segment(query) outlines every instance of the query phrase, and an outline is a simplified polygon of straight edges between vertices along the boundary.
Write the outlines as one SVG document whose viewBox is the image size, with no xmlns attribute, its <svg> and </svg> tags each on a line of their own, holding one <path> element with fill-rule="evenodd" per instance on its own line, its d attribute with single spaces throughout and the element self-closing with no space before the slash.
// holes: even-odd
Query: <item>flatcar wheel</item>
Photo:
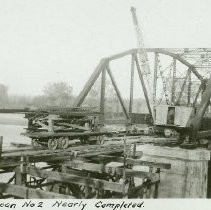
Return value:
<svg viewBox="0 0 211 210">
<path fill-rule="evenodd" d="M 54 150 L 58 147 L 58 143 L 57 139 L 49 139 L 48 142 L 48 147 L 50 150 Z"/>
<path fill-rule="evenodd" d="M 167 139 L 168 138 L 172 137 L 173 133 L 172 129 L 166 128 L 164 130 L 164 135 Z"/>
<path fill-rule="evenodd" d="M 69 145 L 69 139 L 67 138 L 61 138 L 57 141 L 59 141 L 59 148 L 63 149 L 67 149 Z"/>
</svg>

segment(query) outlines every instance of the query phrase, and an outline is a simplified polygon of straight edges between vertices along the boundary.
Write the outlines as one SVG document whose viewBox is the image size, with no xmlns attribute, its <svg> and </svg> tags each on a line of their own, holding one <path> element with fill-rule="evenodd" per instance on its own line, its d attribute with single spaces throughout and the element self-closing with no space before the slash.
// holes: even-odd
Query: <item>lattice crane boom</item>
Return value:
<svg viewBox="0 0 211 210">
<path fill-rule="evenodd" d="M 148 59 L 147 53 L 145 49 L 143 37 L 142 32 L 140 28 L 136 14 L 136 9 L 133 7 L 131 7 L 131 9 L 132 17 L 136 33 L 137 40 L 138 46 L 138 55 L 139 61 L 141 65 L 143 72 L 142 71 L 143 75 L 151 74 L 150 73 L 150 69 Z"/>
</svg>

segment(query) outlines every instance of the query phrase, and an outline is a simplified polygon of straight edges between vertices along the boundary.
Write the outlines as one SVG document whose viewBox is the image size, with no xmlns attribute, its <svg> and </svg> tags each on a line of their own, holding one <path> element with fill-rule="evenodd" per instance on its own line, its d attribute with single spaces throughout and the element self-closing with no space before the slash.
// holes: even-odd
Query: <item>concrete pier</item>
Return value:
<svg viewBox="0 0 211 210">
<path fill-rule="evenodd" d="M 171 170 L 165 170 L 163 168 L 160 174 L 160 178 L 159 193 L 158 191 L 159 198 L 206 198 L 208 189 L 207 190 L 208 176 L 208 162 L 210 159 L 210 151 L 203 149 L 197 149 L 191 150 L 183 149 L 176 147 L 177 148 L 155 146 L 147 144 L 148 145 L 141 145 L 137 146 L 137 151 L 143 151 L 143 155 L 142 160 L 163 162 L 171 164 Z"/>
</svg>

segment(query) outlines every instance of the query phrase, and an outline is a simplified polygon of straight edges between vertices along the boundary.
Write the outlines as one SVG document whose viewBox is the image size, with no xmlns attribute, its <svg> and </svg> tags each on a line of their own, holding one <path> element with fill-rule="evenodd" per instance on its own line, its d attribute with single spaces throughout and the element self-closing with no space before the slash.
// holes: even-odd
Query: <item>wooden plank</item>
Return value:
<svg viewBox="0 0 211 210">
<path fill-rule="evenodd" d="M 50 192 L 37 189 L 34 189 L 22 186 L 10 184 L 8 184 L 0 182 L 0 193 L 6 193 L 13 196 L 26 199 L 32 199 L 30 198 L 36 199 L 40 198 L 47 199 L 61 198 L 62 199 L 74 199 L 74 197 L 69 195 L 66 195 Z"/>
<path fill-rule="evenodd" d="M 126 158 L 126 163 L 129 164 L 144 166 L 149 166 L 150 168 L 150 166 L 158 168 L 169 169 L 171 168 L 171 165 L 167 163 L 153 162 L 145 161 L 138 159 Z M 94 158 L 94 159 L 102 161 L 111 162 L 109 161 L 119 162 L 123 162 L 125 158 L 116 156 L 102 155 L 97 156 L 99 157 Z"/>
<path fill-rule="evenodd" d="M 105 119 L 105 124 L 108 125 L 117 124 L 121 124 L 125 125 L 127 122 L 127 120 L 125 119 Z"/>
<path fill-rule="evenodd" d="M 92 152 L 88 152 L 90 153 L 79 155 L 85 158 L 89 158 L 94 157 L 105 154 L 110 154 L 115 153 L 115 154 L 119 153 L 123 153 L 123 149 L 112 149 L 114 150 L 110 149 L 110 150 L 99 151 L 95 152 L 94 151 Z"/>
<path fill-rule="evenodd" d="M 122 145 L 114 144 L 110 144 L 106 145 L 88 145 L 74 146 L 69 148 L 65 150 L 59 150 L 61 149 L 55 150 L 45 150 L 25 151 L 19 152 L 9 153 L 4 153 L 2 159 L 6 160 L 7 159 L 15 159 L 17 163 L 17 158 L 21 156 L 21 154 L 29 157 L 29 159 L 35 159 L 40 157 L 44 158 L 49 157 L 55 158 L 53 157 L 59 157 L 66 156 L 66 157 L 70 156 L 75 152 L 77 152 L 78 155 L 93 155 L 94 152 L 98 152 L 102 154 L 105 153 L 109 153 L 117 151 L 123 151 L 123 147 Z M 128 146 L 130 145 L 129 143 Z"/>
<path fill-rule="evenodd" d="M 76 124 L 66 123 L 62 123 L 64 122 L 60 123 L 60 122 L 56 124 L 60 125 L 70 127 L 81 130 L 86 131 L 90 131 L 90 129 L 83 126 L 80 126 Z"/>
<path fill-rule="evenodd" d="M 104 135 L 108 134 L 106 135 L 113 133 L 111 132 L 68 132 L 52 133 L 54 134 L 47 132 L 30 132 L 32 133 L 28 132 L 30 133 L 24 133 L 23 135 L 34 138 L 39 138 L 56 137 L 84 137 L 93 136 Z"/>
<path fill-rule="evenodd" d="M 39 121 L 36 121 L 36 124 L 40 125 L 42 129 L 44 129 L 48 130 L 48 126 L 43 123 Z"/>
<path fill-rule="evenodd" d="M 48 111 L 47 110 L 44 112 L 43 113 L 47 114 L 50 113 L 55 115 L 59 115 L 74 116 L 100 116 L 101 114 L 100 112 L 88 110 L 70 111 L 72 110 L 68 111 L 68 110 L 64 112 L 65 111 L 53 111 L 55 110 L 50 111 L 52 110 Z M 54 118 L 55 121 L 59 121 L 61 119 L 59 118 Z M 37 111 L 35 111 L 30 114 L 35 115 Z M 77 107 L 76 107 L 73 109 L 78 109 L 76 108 L 80 109 Z M 42 114 L 42 112 L 40 113 Z M 64 119 L 63 120 L 64 122 Z M 68 119 L 67 120 L 68 122 Z"/>
<path fill-rule="evenodd" d="M 210 151 L 204 149 L 200 149 L 200 148 L 192 150 L 190 149 L 182 149 L 178 147 L 168 147 L 156 146 L 148 144 L 144 144 L 146 145 L 138 145 L 137 147 L 137 151 L 141 151 L 144 153 L 143 158 L 147 155 L 153 156 L 155 158 L 152 160 L 160 160 L 165 159 L 164 161 L 168 163 L 170 163 L 170 159 L 179 161 L 182 160 L 186 160 L 195 162 L 198 161 L 206 161 L 210 160 Z"/>
<path fill-rule="evenodd" d="M 57 172 L 50 171 L 44 170 L 40 170 L 39 168 L 33 167 L 29 167 L 28 169 L 28 173 L 32 176 L 44 178 L 62 182 L 67 183 L 76 183 L 80 185 L 92 187 L 94 188 L 108 190 L 116 192 L 122 192 L 122 184 L 111 182 L 106 181 L 98 179 L 83 177 L 69 174 Z"/>
<path fill-rule="evenodd" d="M 208 131 L 199 131 L 197 134 L 197 139 L 201 139 L 206 138 L 211 136 L 211 130 L 206 130 Z M 211 139 L 206 139 L 210 141 L 211 141 Z"/>
<path fill-rule="evenodd" d="M 86 162 L 78 161 L 67 161 L 69 162 L 65 162 L 64 166 L 74 168 L 81 170 L 85 170 L 95 172 L 104 173 L 108 173 L 117 174 L 122 176 L 123 175 L 123 171 L 124 169 L 120 167 L 111 166 L 107 166 L 103 164 L 90 163 Z M 147 172 L 140 171 L 129 169 L 125 169 L 126 175 L 126 177 L 134 177 L 145 178 L 150 176 L 151 174 Z M 158 179 L 158 174 L 152 174 L 151 178 L 156 179 Z"/>
</svg>

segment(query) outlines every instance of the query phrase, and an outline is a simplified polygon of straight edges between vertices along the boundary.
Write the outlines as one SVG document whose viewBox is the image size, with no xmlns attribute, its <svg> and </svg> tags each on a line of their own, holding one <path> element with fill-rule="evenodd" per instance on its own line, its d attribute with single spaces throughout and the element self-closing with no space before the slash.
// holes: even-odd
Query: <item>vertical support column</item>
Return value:
<svg viewBox="0 0 211 210">
<path fill-rule="evenodd" d="M 152 194 L 152 186 L 150 182 L 149 185 L 145 188 L 147 188 L 146 194 L 146 198 L 151 198 Z M 151 165 L 149 168 L 149 179 L 151 183 L 151 177 L 153 172 L 153 168 Z"/>
<path fill-rule="evenodd" d="M 102 71 L 101 80 L 101 89 L 100 104 L 100 111 L 102 114 L 102 116 L 100 118 L 100 123 L 103 124 L 104 124 L 105 116 L 105 92 L 106 76 L 106 71 L 105 67 Z"/>
<path fill-rule="evenodd" d="M 136 150 L 137 144 L 135 142 L 133 145 L 133 153 L 132 158 L 134 158 L 135 160 L 136 156 Z"/>
<path fill-rule="evenodd" d="M 33 122 L 33 120 L 29 118 L 28 119 L 28 128 L 30 128 L 32 126 Z"/>
<path fill-rule="evenodd" d="M 20 166 L 17 166 L 15 170 L 15 184 L 23 186 L 26 186 L 27 178 L 27 174 L 26 170 L 27 164 L 27 157 L 23 155 L 21 157 L 21 161 Z"/>
<path fill-rule="evenodd" d="M 153 197 L 154 199 L 158 198 L 158 191 L 160 180 L 160 172 L 161 172 L 160 168 L 157 168 L 156 173 L 159 174 L 159 181 L 156 182 L 154 186 L 154 193 Z"/>
<path fill-rule="evenodd" d="M 171 96 L 171 104 L 174 105 L 175 103 L 175 89 L 176 75 L 176 60 L 174 57 L 173 62 L 173 68 L 172 83 L 172 88 L 171 93 L 172 91 Z"/>
<path fill-rule="evenodd" d="M 53 115 L 49 115 L 48 124 L 48 132 L 53 133 L 54 133 L 54 120 L 53 122 L 54 116 Z"/>
<path fill-rule="evenodd" d="M 123 170 L 123 175 L 122 180 L 123 178 L 122 194 L 123 198 L 125 197 L 125 192 L 126 194 L 125 189 L 126 191 L 125 187 L 126 173 L 126 137 L 125 135 L 123 141 L 124 139 L 124 155 Z"/>
<path fill-rule="evenodd" d="M 156 102 L 156 93 L 157 83 L 158 75 L 157 77 L 158 67 L 158 54 L 156 51 L 154 59 L 154 73 L 153 88 L 153 103 L 155 106 Z"/>
<path fill-rule="evenodd" d="M 130 80 L 131 78 L 130 83 L 130 94 L 129 109 L 129 115 L 131 119 L 131 117 L 133 106 L 133 98 L 134 84 L 134 63 L 135 65 L 134 58 L 134 54 L 132 54 L 131 63 L 131 76 Z"/>
<path fill-rule="evenodd" d="M 68 195 L 70 194 L 70 187 L 68 183 L 66 186 L 65 184 L 65 194 Z M 67 169 L 64 163 L 61 165 L 61 173 L 67 173 L 67 170 L 65 169 Z M 57 183 L 57 188 L 59 189 L 61 185 L 58 185 Z"/>
<path fill-rule="evenodd" d="M 191 71 L 188 77 L 188 91 L 187 100 L 187 104 L 190 105 L 190 104 L 191 100 L 190 102 L 191 98 L 191 88 L 192 84 L 191 77 Z"/>
</svg>

